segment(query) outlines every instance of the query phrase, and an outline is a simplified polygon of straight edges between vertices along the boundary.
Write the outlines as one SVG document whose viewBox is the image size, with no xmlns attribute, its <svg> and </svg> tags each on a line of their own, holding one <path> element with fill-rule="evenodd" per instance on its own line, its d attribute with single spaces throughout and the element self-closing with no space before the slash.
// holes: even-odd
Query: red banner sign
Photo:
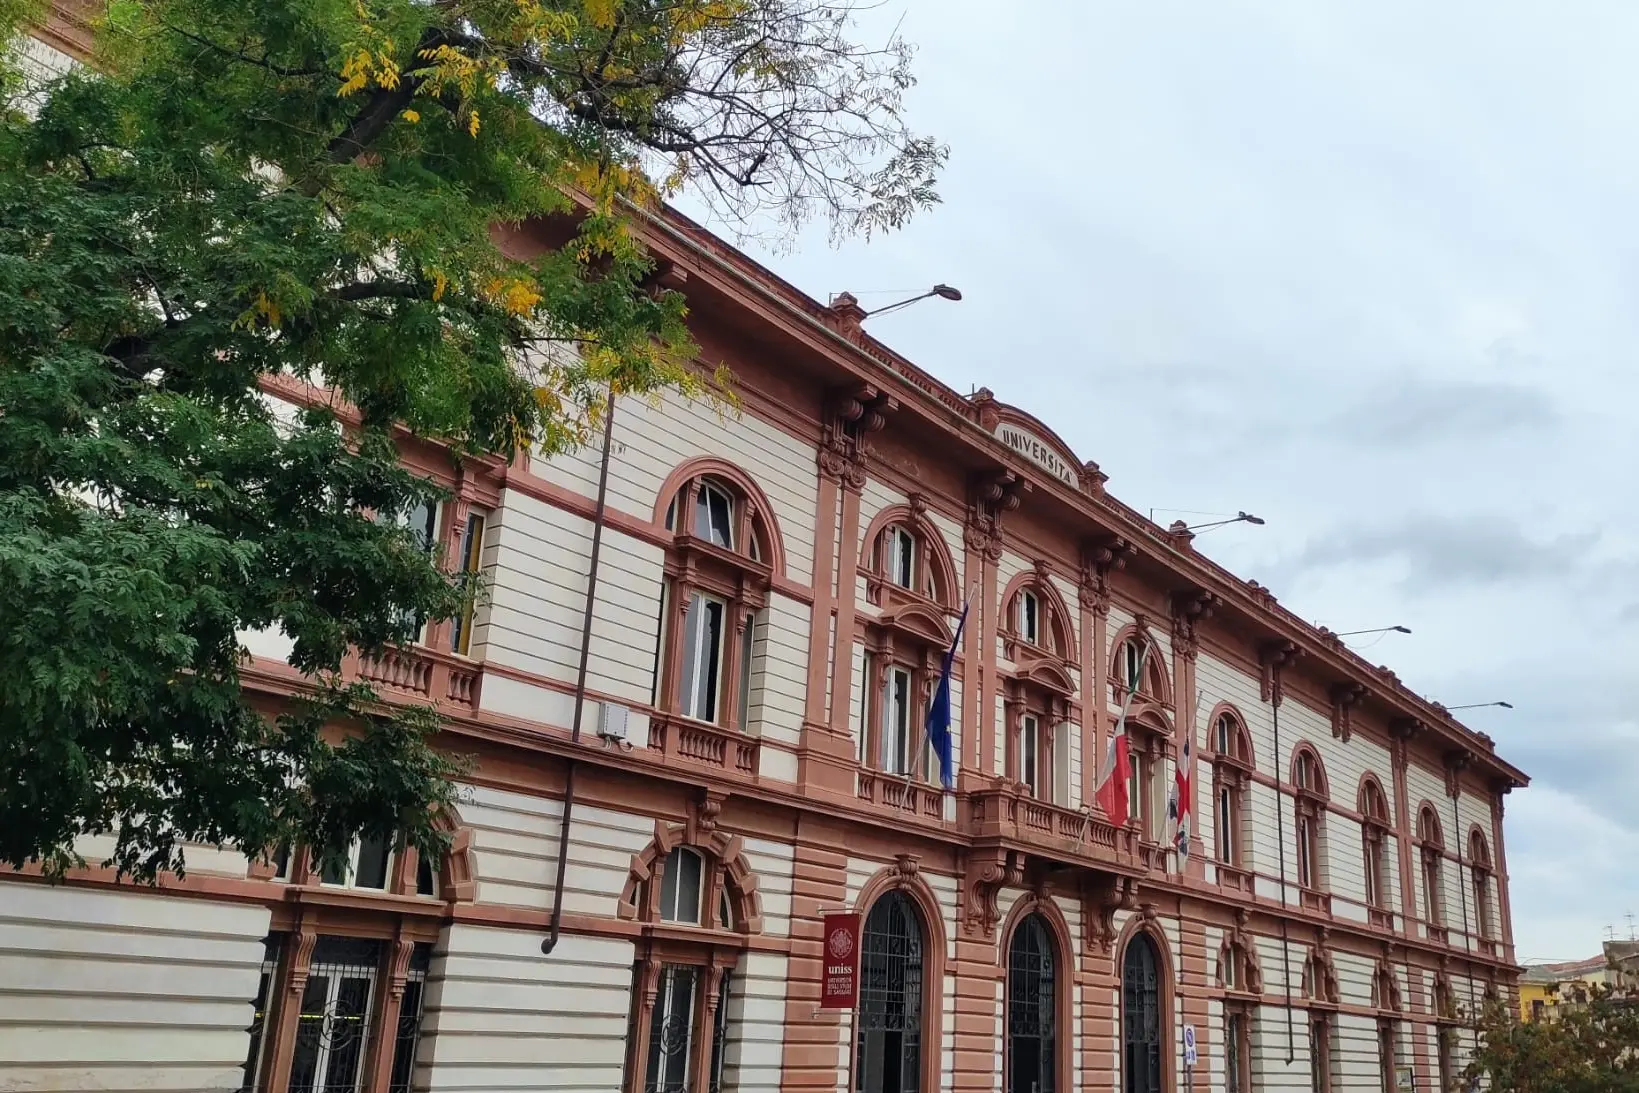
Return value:
<svg viewBox="0 0 1639 1093">
<path fill-rule="evenodd" d="M 819 1005 L 821 1009 L 854 1009 L 858 995 L 858 971 L 860 915 L 856 913 L 825 914 L 823 921 L 823 968 L 822 991 Z"/>
</svg>

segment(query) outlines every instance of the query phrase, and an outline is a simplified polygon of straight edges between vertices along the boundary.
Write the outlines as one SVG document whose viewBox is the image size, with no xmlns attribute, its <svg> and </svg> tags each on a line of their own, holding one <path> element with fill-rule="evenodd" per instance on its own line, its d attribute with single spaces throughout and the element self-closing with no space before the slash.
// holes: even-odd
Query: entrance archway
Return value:
<svg viewBox="0 0 1639 1093">
<path fill-rule="evenodd" d="M 919 1093 L 921 1086 L 924 971 L 923 956 L 925 933 L 919 912 L 910 898 L 900 891 L 888 891 L 874 902 L 862 927 L 854 1087 L 857 1093 Z"/>
<path fill-rule="evenodd" d="M 1123 1083 L 1124 1093 L 1162 1093 L 1165 1046 L 1163 964 L 1153 938 L 1146 932 L 1139 931 L 1127 942 L 1122 967 L 1122 991 Z"/>
<path fill-rule="evenodd" d="M 1056 1093 L 1056 1051 L 1058 974 L 1056 949 L 1046 923 L 1039 913 L 1031 913 L 1019 922 L 1012 935 L 1008 955 L 1007 1008 L 1007 1093 Z"/>
</svg>

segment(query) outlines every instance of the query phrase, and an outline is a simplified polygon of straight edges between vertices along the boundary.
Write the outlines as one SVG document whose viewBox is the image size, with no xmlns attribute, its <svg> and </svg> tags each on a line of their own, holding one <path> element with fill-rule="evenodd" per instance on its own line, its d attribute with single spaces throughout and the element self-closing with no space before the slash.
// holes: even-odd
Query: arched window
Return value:
<svg viewBox="0 0 1639 1093">
<path fill-rule="evenodd" d="M 1387 848 L 1391 835 L 1391 823 L 1386 795 L 1375 777 L 1368 775 L 1361 785 L 1359 808 L 1361 814 L 1364 878 L 1366 902 L 1373 924 L 1390 928 L 1393 924 L 1389 893 L 1390 874 L 1387 863 Z"/>
<path fill-rule="evenodd" d="M 678 845 L 669 852 L 662 873 L 662 884 L 659 907 L 659 919 L 664 922 L 692 925 L 699 925 L 701 921 L 701 906 L 703 863 L 700 855 L 692 849 Z"/>
<path fill-rule="evenodd" d="M 1425 928 L 1430 936 L 1443 940 L 1446 936 L 1443 867 L 1445 848 L 1441 826 L 1433 807 L 1425 804 L 1419 811 L 1418 824 L 1418 836 L 1423 892 L 1423 907 Z"/>
<path fill-rule="evenodd" d="M 1071 677 L 1056 663 L 1038 658 L 1003 679 L 1004 720 L 1008 735 L 1006 755 L 1007 768 L 1013 779 L 1038 799 L 1061 805 L 1070 805 L 1070 706 L 1075 690 Z"/>
<path fill-rule="evenodd" d="M 757 620 L 767 601 L 772 578 L 772 533 L 768 518 L 746 491 L 724 477 L 708 474 L 686 480 L 667 506 L 664 526 L 674 534 L 665 559 L 666 584 L 662 596 L 655 702 L 662 712 L 742 731 L 754 717 L 751 705 Z"/>
<path fill-rule="evenodd" d="M 1494 940 L 1494 929 L 1492 917 L 1492 864 L 1488 846 L 1483 833 L 1476 827 L 1470 834 L 1469 851 L 1477 932 L 1482 942 L 1489 943 Z"/>
<path fill-rule="evenodd" d="M 1311 1093 L 1332 1093 L 1335 1050 L 1336 1025 L 1333 1013 L 1312 1010 L 1309 1015 L 1310 1046 Z"/>
<path fill-rule="evenodd" d="M 1398 1016 L 1401 1006 L 1399 987 L 1392 970 L 1387 964 L 1379 964 L 1374 971 L 1372 983 L 1372 1006 L 1379 1011 L 1377 1034 L 1382 1093 L 1397 1093 L 1396 1073 L 1399 1062 L 1399 1035 Z"/>
<path fill-rule="evenodd" d="M 1124 1093 L 1160 1093 L 1164 1088 L 1163 1062 L 1168 1049 L 1163 1018 L 1170 1001 L 1166 996 L 1162 959 L 1153 939 L 1146 931 L 1133 934 L 1127 944 L 1122 963 L 1122 1069 Z"/>
<path fill-rule="evenodd" d="M 918 498 L 910 506 L 893 506 L 878 515 L 867 535 L 873 536 L 863 561 L 867 600 L 882 610 L 865 618 L 858 715 L 857 758 L 861 766 L 898 776 L 936 781 L 942 772 L 925 735 L 925 714 L 952 639 L 957 597 L 954 564 L 941 536 L 929 521 Z M 960 718 L 953 715 L 953 730 Z"/>
<path fill-rule="evenodd" d="M 1018 661 L 1045 656 L 1069 661 L 1075 657 L 1073 631 L 1063 602 L 1051 585 L 1045 570 L 1019 577 L 1004 610 L 1002 633 L 1005 658 Z"/>
<path fill-rule="evenodd" d="M 1213 782 L 1215 852 L 1220 883 L 1233 887 L 1246 887 L 1248 882 L 1245 831 L 1246 795 L 1254 768 L 1249 735 L 1243 721 L 1235 711 L 1225 708 L 1213 718 L 1211 735 Z"/>
<path fill-rule="evenodd" d="M 1162 652 L 1152 639 L 1140 631 L 1135 631 L 1117 642 L 1110 673 L 1110 683 L 1114 700 L 1118 703 L 1122 703 L 1130 692 L 1134 692 L 1135 701 L 1150 701 L 1166 706 L 1171 706 L 1171 689 Z"/>
<path fill-rule="evenodd" d="M 944 614 L 916 603 L 888 609 L 865 623 L 859 703 L 858 761 L 864 766 L 902 777 L 918 777 L 931 782 L 940 776 L 939 765 L 925 733 L 925 715 L 953 636 Z M 953 731 L 957 721 L 953 707 Z"/>
<path fill-rule="evenodd" d="M 1302 969 L 1302 988 L 1303 996 L 1315 1003 L 1335 1005 L 1339 999 L 1335 972 L 1326 955 L 1320 951 L 1311 951 L 1305 959 Z"/>
<path fill-rule="evenodd" d="M 1334 969 L 1323 951 L 1316 949 L 1305 958 L 1302 975 L 1302 991 L 1310 1006 L 1307 1024 L 1310 1036 L 1311 1093 L 1333 1093 L 1334 1069 L 1338 1062 L 1336 1016 L 1334 1011 L 1339 999 L 1338 985 Z"/>
<path fill-rule="evenodd" d="M 1127 726 L 1130 769 L 1128 792 L 1129 807 L 1133 824 L 1143 841 L 1157 843 L 1163 838 L 1166 824 L 1164 803 L 1166 795 L 1163 779 L 1166 769 L 1166 761 L 1173 751 L 1169 732 L 1157 714 L 1149 713 L 1141 717 L 1128 719 Z"/>
<path fill-rule="evenodd" d="M 627 913 L 638 920 L 642 933 L 641 956 L 634 969 L 631 1028 L 624 1093 L 709 1093 L 720 1085 L 736 1013 L 744 1004 L 734 1000 L 732 974 L 745 942 L 743 931 L 748 924 L 736 919 L 735 900 L 746 894 L 734 884 L 734 873 L 715 851 L 678 843 L 658 857 L 665 841 L 647 850 L 641 860 L 652 863 L 646 880 L 636 868 L 626 895 L 634 905 Z M 675 926 L 696 927 L 699 933 L 676 930 Z"/>
<path fill-rule="evenodd" d="M 1159 842 L 1165 823 L 1161 808 L 1165 797 L 1162 776 L 1171 747 L 1172 730 L 1169 719 L 1171 700 L 1162 653 L 1153 640 L 1137 625 L 1115 639 L 1110 681 L 1114 700 L 1128 712 L 1127 726 L 1130 754 L 1129 802 L 1134 824 L 1144 841 Z"/>
<path fill-rule="evenodd" d="M 1298 882 L 1302 889 L 1305 906 L 1318 910 L 1324 907 L 1327 884 L 1325 866 L 1324 821 L 1329 794 L 1324 770 L 1316 753 L 1307 744 L 1298 746 L 1293 762 L 1292 785 L 1293 789 Z"/>
<path fill-rule="evenodd" d="M 916 507 L 897 506 L 886 513 L 887 521 L 869 545 L 869 555 L 865 562 L 867 601 L 878 606 L 889 606 L 918 599 L 946 608 L 954 606 L 956 584 L 952 560 L 942 538 Z"/>
<path fill-rule="evenodd" d="M 244 1089 L 345 1089 L 363 1093 L 391 1093 L 408 1087 L 421 1031 L 422 997 L 433 948 L 452 901 L 472 898 L 470 834 L 459 831 L 443 863 L 377 834 L 360 837 L 342 852 L 323 858 L 304 848 L 282 849 L 252 872 L 274 883 L 269 898 L 284 904 L 288 888 L 349 888 L 345 896 L 303 899 L 302 927 L 319 935 L 309 946 L 286 933 L 271 933 L 266 942 L 245 1067 Z M 402 969 L 403 980 L 397 985 L 387 969 Z M 275 999 L 295 999 L 300 1005 L 278 1005 Z"/>
<path fill-rule="evenodd" d="M 862 927 L 859 976 L 860 987 L 856 1020 L 855 1092 L 860 1093 L 918 1093 L 922 1088 L 922 1049 L 925 930 L 913 900 L 898 890 L 883 893 L 872 906 Z"/>
<path fill-rule="evenodd" d="M 1226 1093 L 1251 1093 L 1252 1028 L 1257 1008 L 1256 995 L 1262 990 L 1261 976 L 1245 942 L 1237 936 L 1226 941 L 1220 949 L 1218 967 L 1219 984 L 1226 992 L 1223 1004 L 1224 1022 L 1224 1068 Z"/>
<path fill-rule="evenodd" d="M 1024 917 L 1014 930 L 1008 953 L 1007 1006 L 1007 1093 L 1057 1093 L 1056 1050 L 1058 1024 L 1058 975 L 1056 949 L 1046 922 L 1038 912 Z"/>
</svg>

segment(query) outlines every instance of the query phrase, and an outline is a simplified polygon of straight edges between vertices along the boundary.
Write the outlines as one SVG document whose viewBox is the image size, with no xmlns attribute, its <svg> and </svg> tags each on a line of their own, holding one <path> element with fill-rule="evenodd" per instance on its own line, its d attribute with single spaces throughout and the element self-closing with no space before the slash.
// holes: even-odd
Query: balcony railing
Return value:
<svg viewBox="0 0 1639 1093">
<path fill-rule="evenodd" d="M 968 796 L 965 828 L 976 839 L 995 839 L 1029 846 L 1038 853 L 1058 856 L 1068 862 L 1093 862 L 1134 866 L 1138 864 L 1138 839 L 1131 829 L 1120 829 L 1088 810 L 1078 810 L 1037 800 L 1021 787 L 1001 780 Z"/>
<path fill-rule="evenodd" d="M 344 663 L 344 674 L 372 684 L 385 698 L 471 711 L 476 709 L 481 675 L 481 666 L 464 658 L 434 651 L 422 646 L 387 647 L 377 658 L 350 652 Z"/>
<path fill-rule="evenodd" d="M 648 752 L 669 761 L 681 760 L 748 777 L 757 775 L 760 746 L 758 738 L 705 723 L 679 718 L 656 717 L 649 722 Z"/>
<path fill-rule="evenodd" d="M 916 817 L 928 822 L 941 823 L 945 818 L 943 792 L 938 788 L 905 778 L 872 770 L 862 769 L 857 772 L 856 795 L 859 800 L 890 814 Z"/>
</svg>

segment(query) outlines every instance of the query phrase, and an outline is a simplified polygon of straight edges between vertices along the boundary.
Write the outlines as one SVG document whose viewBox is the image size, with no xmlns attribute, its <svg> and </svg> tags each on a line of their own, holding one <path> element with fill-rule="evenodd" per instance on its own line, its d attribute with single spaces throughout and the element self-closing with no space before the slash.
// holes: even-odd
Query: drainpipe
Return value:
<svg viewBox="0 0 1639 1093">
<path fill-rule="evenodd" d="M 1464 835 L 1460 825 L 1458 798 L 1460 794 L 1460 767 L 1454 775 L 1453 787 L 1457 792 L 1453 794 L 1451 802 L 1453 834 L 1457 863 L 1459 895 L 1462 909 L 1465 951 L 1471 954 L 1468 966 L 1468 981 L 1471 1010 L 1476 1008 L 1474 988 L 1474 965 L 1472 957 L 1473 944 L 1466 896 L 1469 878 L 1464 875 L 1464 859 L 1463 855 Z"/>
<path fill-rule="evenodd" d="M 582 620 L 581 643 L 573 705 L 571 742 L 578 745 L 581 735 L 581 723 L 585 702 L 590 640 L 597 583 L 602 536 L 606 512 L 608 474 L 612 453 L 612 432 L 615 413 L 615 389 L 611 381 L 605 414 L 603 444 L 594 514 L 587 589 Z M 565 794 L 557 850 L 557 866 L 549 936 L 541 944 L 542 954 L 551 955 L 560 938 L 562 911 L 571 823 L 575 801 L 577 761 L 572 755 L 567 761 Z"/>
<path fill-rule="evenodd" d="M 1286 861 L 1284 851 L 1284 802 L 1282 798 L 1282 776 L 1283 754 L 1281 749 L 1278 712 L 1280 704 L 1278 675 L 1282 667 L 1277 663 L 1271 669 L 1275 676 L 1271 688 L 1271 708 L 1275 755 L 1274 767 L 1277 822 L 1277 843 L 1279 863 L 1281 914 L 1281 935 L 1283 954 L 1283 968 L 1286 990 L 1286 1018 L 1288 1041 L 1287 1065 L 1291 1065 L 1295 1058 L 1295 1041 L 1290 960 L 1289 925 L 1284 910 L 1286 906 Z"/>
</svg>

